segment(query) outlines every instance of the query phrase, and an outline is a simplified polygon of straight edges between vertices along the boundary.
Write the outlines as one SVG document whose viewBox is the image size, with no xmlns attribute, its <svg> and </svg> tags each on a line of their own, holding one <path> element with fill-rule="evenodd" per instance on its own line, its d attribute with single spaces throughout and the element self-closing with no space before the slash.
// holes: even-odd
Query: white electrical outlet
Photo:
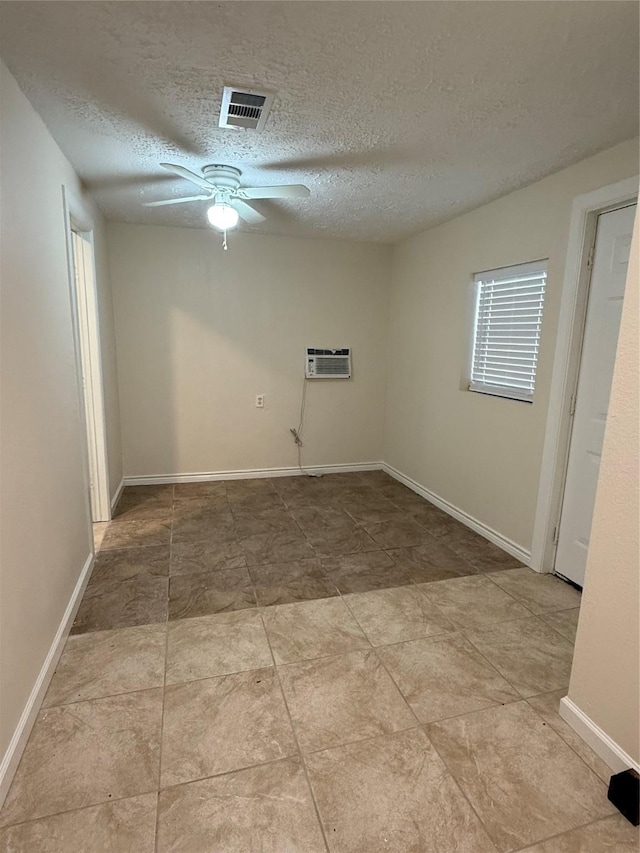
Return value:
<svg viewBox="0 0 640 853">
<path fill-rule="evenodd" d="M 256 395 L 256 400 L 255 404 L 257 408 L 264 408 L 264 396 L 263 394 L 260 394 Z"/>
</svg>

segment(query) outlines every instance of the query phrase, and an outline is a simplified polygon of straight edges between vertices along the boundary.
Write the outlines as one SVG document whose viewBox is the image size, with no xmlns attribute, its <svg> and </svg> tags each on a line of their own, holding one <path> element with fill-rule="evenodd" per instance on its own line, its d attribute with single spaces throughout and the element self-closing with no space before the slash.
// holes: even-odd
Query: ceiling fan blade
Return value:
<svg viewBox="0 0 640 853">
<path fill-rule="evenodd" d="M 238 192 L 241 197 L 251 199 L 263 199 L 267 198 L 272 199 L 303 198 L 310 196 L 310 191 L 306 186 L 300 185 L 283 185 L 281 186 L 242 188 Z"/>
<path fill-rule="evenodd" d="M 149 186 L 156 184 L 160 186 L 170 183 L 173 179 L 171 175 L 165 174 L 136 173 L 125 175 L 121 174 L 107 175 L 103 174 L 95 177 L 87 177 L 86 181 L 87 187 L 92 192 L 128 189 L 132 187 Z"/>
<path fill-rule="evenodd" d="M 385 166 L 394 166 L 404 163 L 411 155 L 406 147 L 399 145 L 392 145 L 385 148 L 379 147 L 362 150 L 333 151 L 312 156 L 302 156 L 264 163 L 260 163 L 259 168 L 263 170 L 275 171 L 298 170 L 308 170 L 313 171 L 342 168 L 361 168 L 378 169 Z"/>
<path fill-rule="evenodd" d="M 188 180 L 203 188 L 212 188 L 213 185 L 204 178 L 189 170 L 179 165 L 166 163 L 161 163 L 160 166 L 175 174 Z"/>
<path fill-rule="evenodd" d="M 156 207 L 195 201 L 212 199 L 213 195 L 197 195 L 195 196 L 162 200 L 153 202 L 143 203 L 143 206 Z"/>
<path fill-rule="evenodd" d="M 266 218 L 247 203 L 235 197 L 230 203 L 233 208 L 237 211 L 241 218 L 250 224 L 258 224 L 266 220 Z"/>
</svg>

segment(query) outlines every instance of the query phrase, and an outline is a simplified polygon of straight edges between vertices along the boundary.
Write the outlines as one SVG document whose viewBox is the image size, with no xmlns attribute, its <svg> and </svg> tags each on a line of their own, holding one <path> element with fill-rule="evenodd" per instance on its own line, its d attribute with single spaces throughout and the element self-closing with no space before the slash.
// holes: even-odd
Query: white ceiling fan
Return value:
<svg viewBox="0 0 640 853">
<path fill-rule="evenodd" d="M 144 206 L 154 207 L 199 201 L 213 201 L 206 214 L 211 224 L 220 230 L 232 229 L 237 223 L 239 217 L 251 224 L 257 224 L 264 221 L 265 217 L 246 202 L 252 199 L 281 199 L 304 198 L 310 196 L 310 190 L 304 185 L 290 185 L 255 187 L 240 187 L 241 170 L 227 165 L 208 165 L 203 167 L 201 176 L 179 165 L 162 162 L 161 166 L 171 172 L 192 182 L 205 191 L 197 195 L 144 203 Z"/>
</svg>

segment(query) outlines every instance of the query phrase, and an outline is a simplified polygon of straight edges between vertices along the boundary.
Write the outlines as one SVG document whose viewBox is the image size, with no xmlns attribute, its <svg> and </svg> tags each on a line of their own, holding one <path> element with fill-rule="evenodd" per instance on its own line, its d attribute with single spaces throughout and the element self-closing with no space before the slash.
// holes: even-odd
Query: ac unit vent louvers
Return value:
<svg viewBox="0 0 640 853">
<path fill-rule="evenodd" d="M 273 99 L 273 94 L 250 91 L 244 91 L 231 87 L 225 87 L 223 91 L 219 126 L 225 128 L 241 128 L 262 131 Z"/>
<path fill-rule="evenodd" d="M 348 373 L 348 359 L 346 358 L 335 359 L 331 358 L 316 357 L 315 364 L 317 373 L 321 375 L 327 375 L 342 376 L 346 373 Z"/>
</svg>

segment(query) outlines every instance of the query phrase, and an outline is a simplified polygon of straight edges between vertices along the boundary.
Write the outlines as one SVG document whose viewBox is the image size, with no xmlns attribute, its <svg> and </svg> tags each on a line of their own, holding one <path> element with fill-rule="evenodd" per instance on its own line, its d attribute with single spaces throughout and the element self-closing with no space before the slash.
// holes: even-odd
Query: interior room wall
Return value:
<svg viewBox="0 0 640 853">
<path fill-rule="evenodd" d="M 0 172 L 2 188 L 0 215 L 1 299 L 1 357 L 0 548 L 0 759 L 6 752 L 38 678 L 82 570 L 92 552 L 87 479 L 82 450 L 84 439 L 74 351 L 62 190 L 62 185 L 90 206 L 71 167 L 6 68 L 0 62 Z M 103 303 L 108 295 L 104 249 L 104 230 L 99 216 L 94 209 L 99 280 Z M 109 437 L 115 475 L 118 471 L 119 432 L 115 427 Z M 113 363 L 106 370 L 113 400 Z M 108 327 L 103 333 L 103 343 L 109 347 Z M 111 411 L 112 424 L 118 413 Z"/>
<path fill-rule="evenodd" d="M 389 375 L 386 404 L 385 461 L 417 483 L 529 552 L 531 546 L 571 208 L 573 197 L 638 173 L 638 140 L 631 140 L 579 163 L 541 181 L 396 245 L 393 257 L 390 302 Z M 465 391 L 472 330 L 472 280 L 474 272 L 548 258 L 548 279 L 535 398 L 532 404 Z"/>
<path fill-rule="evenodd" d="M 195 229 L 110 223 L 108 229 L 117 337 L 125 476 L 188 474 L 291 467 L 297 466 L 297 452 L 288 428 L 298 426 L 303 386 L 305 347 L 353 347 L 353 378 L 349 380 L 316 380 L 308 383 L 302 464 L 309 466 L 379 462 L 382 453 L 388 308 L 389 247 L 371 244 L 258 235 L 239 231 L 229 234 L 229 251 L 223 252 L 221 235 L 209 228 Z M 265 394 L 264 410 L 255 407 L 256 394 Z"/>
<path fill-rule="evenodd" d="M 639 330 L 640 304 L 639 289 L 640 220 L 637 216 L 632 247 L 598 485 L 569 693 L 571 701 L 636 762 L 640 763 L 639 737 L 640 673 L 639 579 L 638 562 L 640 551 L 639 523 L 640 513 L 639 488 L 639 429 L 640 413 L 638 367 L 640 363 Z"/>
</svg>

